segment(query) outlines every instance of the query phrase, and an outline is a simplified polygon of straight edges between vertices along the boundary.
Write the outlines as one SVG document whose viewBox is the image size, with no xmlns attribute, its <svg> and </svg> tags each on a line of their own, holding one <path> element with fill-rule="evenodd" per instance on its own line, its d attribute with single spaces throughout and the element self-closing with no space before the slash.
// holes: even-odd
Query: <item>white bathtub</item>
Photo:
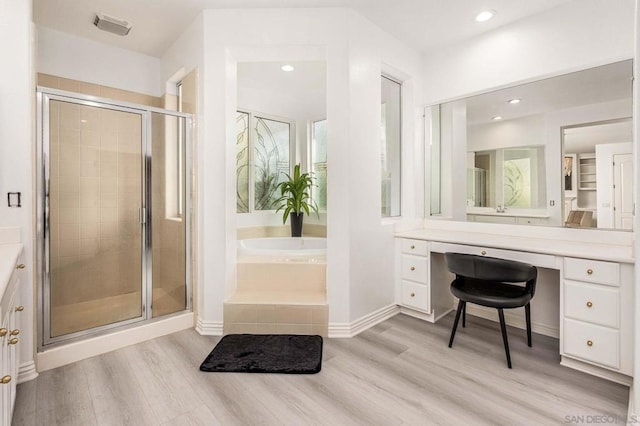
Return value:
<svg viewBox="0 0 640 426">
<path fill-rule="evenodd" d="M 291 238 L 289 237 L 276 237 L 272 238 L 257 238 L 238 240 L 238 254 L 242 256 L 244 255 L 251 256 L 271 256 L 286 257 L 309 256 L 322 256 L 326 255 L 326 238 L 306 237 Z"/>
</svg>

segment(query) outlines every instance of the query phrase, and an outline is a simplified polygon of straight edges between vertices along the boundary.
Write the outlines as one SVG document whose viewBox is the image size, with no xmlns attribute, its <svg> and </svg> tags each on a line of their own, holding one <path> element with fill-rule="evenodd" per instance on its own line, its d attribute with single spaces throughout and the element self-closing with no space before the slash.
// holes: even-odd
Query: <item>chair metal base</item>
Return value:
<svg viewBox="0 0 640 426">
<path fill-rule="evenodd" d="M 508 368 L 512 368 L 507 332 L 503 308 L 496 308 L 498 313 L 506 356 Z M 459 300 L 448 347 L 451 348 L 453 343 L 459 320 L 461 315 L 463 319 L 463 327 L 465 327 L 466 319 L 466 302 L 462 300 Z M 530 348 L 532 346 L 531 329 L 531 324 L 530 303 L 525 306 L 525 311 L 527 334 L 527 343 Z"/>
</svg>

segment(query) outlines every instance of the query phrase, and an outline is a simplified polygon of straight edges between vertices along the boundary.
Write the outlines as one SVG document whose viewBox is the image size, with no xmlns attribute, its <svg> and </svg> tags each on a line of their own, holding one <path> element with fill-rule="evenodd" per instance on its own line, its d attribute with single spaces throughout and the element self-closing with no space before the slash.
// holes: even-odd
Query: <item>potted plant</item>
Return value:
<svg viewBox="0 0 640 426">
<path fill-rule="evenodd" d="M 293 177 L 285 173 L 288 180 L 279 183 L 277 187 L 280 189 L 280 196 L 276 201 L 277 208 L 276 213 L 283 210 L 283 224 L 285 224 L 288 217 L 290 218 L 291 232 L 291 237 L 301 237 L 304 211 L 309 215 L 311 210 L 318 212 L 317 205 L 311 198 L 311 189 L 313 185 L 313 177 L 308 173 L 300 173 L 300 164 L 296 164 L 294 168 Z"/>
</svg>

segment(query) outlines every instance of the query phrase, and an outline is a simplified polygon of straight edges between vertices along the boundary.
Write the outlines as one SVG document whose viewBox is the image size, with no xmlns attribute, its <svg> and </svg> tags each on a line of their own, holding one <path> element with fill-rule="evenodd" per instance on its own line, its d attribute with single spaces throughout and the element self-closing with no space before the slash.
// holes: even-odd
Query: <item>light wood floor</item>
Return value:
<svg viewBox="0 0 640 426">
<path fill-rule="evenodd" d="M 525 331 L 509 328 L 514 370 L 507 370 L 499 328 L 495 323 L 469 316 L 467 328 L 458 330 L 453 349 L 446 348 L 453 315 L 432 324 L 399 314 L 352 339 L 325 339 L 322 371 L 316 375 L 201 373 L 198 366 L 220 338 L 200 336 L 193 330 L 187 330 L 42 373 L 36 380 L 19 385 L 13 425 L 215 425 L 285 424 L 290 425 L 322 424 L 411 425 L 540 425 L 567 424 L 568 416 L 611 415 L 622 421 L 626 413 L 628 388 L 560 366 L 557 340 L 534 334 L 532 349 L 526 346 Z"/>
</svg>

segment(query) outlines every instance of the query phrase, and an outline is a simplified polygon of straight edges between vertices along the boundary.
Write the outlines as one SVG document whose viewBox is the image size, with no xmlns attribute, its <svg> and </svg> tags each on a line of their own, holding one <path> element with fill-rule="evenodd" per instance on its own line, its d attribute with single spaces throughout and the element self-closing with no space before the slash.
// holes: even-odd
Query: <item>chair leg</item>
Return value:
<svg viewBox="0 0 640 426">
<path fill-rule="evenodd" d="M 529 347 L 533 346 L 532 345 L 531 325 L 531 321 L 530 304 L 526 304 L 525 307 L 526 326 L 527 330 L 527 342 Z"/>
<path fill-rule="evenodd" d="M 454 322 L 452 330 L 448 347 L 451 348 L 454 338 L 457 327 L 460 317 L 462 311 L 466 303 L 465 301 L 459 300 L 459 301 Z"/>
<path fill-rule="evenodd" d="M 507 360 L 508 368 L 512 368 L 508 343 L 507 333 L 505 321 L 504 317 L 504 313 L 502 308 L 497 308 L 498 311 L 501 328 L 506 355 Z"/>
<path fill-rule="evenodd" d="M 466 326 L 466 301 L 463 306 L 462 317 L 462 327 L 465 328 Z"/>
</svg>

